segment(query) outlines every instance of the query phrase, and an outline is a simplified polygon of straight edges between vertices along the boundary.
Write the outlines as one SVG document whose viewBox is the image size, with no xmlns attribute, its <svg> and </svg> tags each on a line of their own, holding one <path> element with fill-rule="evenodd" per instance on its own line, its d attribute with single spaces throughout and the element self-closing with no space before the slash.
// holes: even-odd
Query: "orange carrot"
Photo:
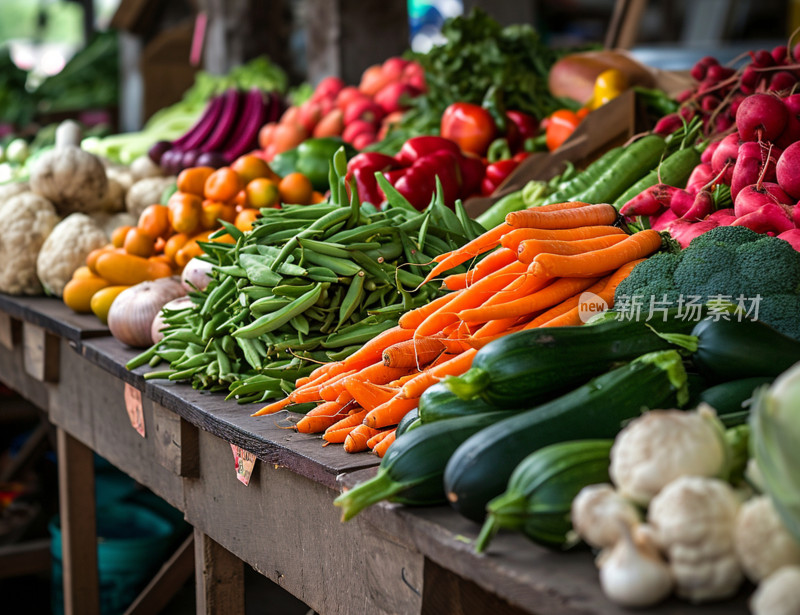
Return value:
<svg viewBox="0 0 800 615">
<path fill-rule="evenodd" d="M 420 307 L 404 313 L 399 319 L 399 326 L 407 330 L 415 330 L 425 319 L 425 318 L 455 298 L 462 291 L 455 291 L 455 292 L 444 295 Z"/>
<path fill-rule="evenodd" d="M 344 450 L 348 453 L 357 453 L 368 449 L 368 441 L 374 436 L 381 433 L 379 429 L 371 428 L 363 424 L 358 426 L 347 435 L 344 444 Z"/>
<path fill-rule="evenodd" d="M 290 397 L 285 398 L 267 405 L 263 407 L 259 410 L 250 416 L 261 416 L 275 413 L 287 407 L 291 402 Z"/>
<path fill-rule="evenodd" d="M 599 295 L 607 302 L 610 308 L 614 306 L 614 299 L 616 290 L 618 286 L 623 280 L 627 278 L 635 267 L 647 259 L 642 258 L 628 262 L 611 275 L 608 282 Z"/>
<path fill-rule="evenodd" d="M 522 228 L 516 229 L 503 236 L 501 243 L 502 246 L 517 252 L 522 241 L 534 239 L 565 241 L 578 240 L 611 235 L 621 235 L 626 234 L 622 229 L 614 226 L 600 225 L 602 226 L 585 226 L 568 229 L 554 229 Z"/>
<path fill-rule="evenodd" d="M 478 237 L 463 246 L 444 255 L 441 260 L 437 260 L 437 264 L 433 269 L 426 277 L 423 283 L 426 283 L 444 272 L 496 247 L 505 233 L 510 232 L 514 228 L 504 223 L 496 227 L 487 231 Z"/>
<path fill-rule="evenodd" d="M 316 433 L 321 432 L 345 416 L 349 410 L 348 406 L 342 406 L 334 402 L 327 402 L 320 405 L 310 411 L 295 425 L 295 429 L 300 433 Z"/>
<path fill-rule="evenodd" d="M 313 370 L 309 375 L 310 381 L 315 379 L 325 374 L 336 365 L 342 362 L 332 362 L 323 364 Z"/>
<path fill-rule="evenodd" d="M 368 381 L 373 384 L 382 385 L 387 384 L 407 374 L 416 370 L 410 367 L 402 368 L 388 367 L 381 361 L 364 368 L 348 377 L 348 378 Z"/>
<path fill-rule="evenodd" d="M 425 390 L 445 377 L 449 375 L 460 375 L 466 372 L 471 365 L 477 351 L 474 349 L 470 349 L 437 366 L 428 369 L 403 385 L 400 395 L 406 398 L 419 398 Z"/>
<path fill-rule="evenodd" d="M 386 386 L 374 384 L 361 379 L 347 379 L 345 382 L 345 387 L 361 407 L 370 410 L 386 402 L 397 394 L 399 388 L 394 388 Z"/>
<path fill-rule="evenodd" d="M 480 307 L 486 307 L 498 305 L 504 303 L 530 295 L 542 289 L 551 284 L 553 280 L 549 278 L 532 275 L 528 266 L 528 271 L 522 275 L 512 280 L 505 288 L 489 297 Z"/>
<path fill-rule="evenodd" d="M 299 388 L 311 382 L 311 380 L 310 376 L 299 377 L 295 382 L 295 388 Z"/>
<path fill-rule="evenodd" d="M 527 264 L 531 263 L 536 255 L 546 253 L 567 255 L 580 254 L 612 246 L 624 240 L 625 235 L 609 235 L 601 237 L 570 241 L 552 240 L 526 240 L 521 243 L 518 250 L 518 260 Z"/>
<path fill-rule="evenodd" d="M 380 360 L 383 350 L 395 343 L 409 339 L 413 336 L 413 332 L 410 332 L 406 329 L 396 326 L 381 333 L 367 342 L 358 350 L 343 361 L 344 365 L 349 369 L 360 369 L 366 366 L 371 365 Z"/>
<path fill-rule="evenodd" d="M 524 323 L 516 326 L 509 327 L 505 331 L 482 337 L 471 337 L 466 340 L 466 343 L 468 347 L 478 350 L 493 341 L 521 330 L 525 327 Z M 490 321 L 494 323 L 498 321 Z"/>
<path fill-rule="evenodd" d="M 525 227 L 530 228 L 553 229 L 563 229 L 594 225 L 609 225 L 616 221 L 618 213 L 612 205 L 606 204 L 595 204 L 589 205 L 585 204 L 579 207 L 564 210 L 544 211 L 539 208 L 530 208 L 509 213 L 506 217 L 506 223 L 515 228 Z"/>
<path fill-rule="evenodd" d="M 502 248 L 489 254 L 476 264 L 470 270 L 466 275 L 466 284 L 470 285 L 511 263 L 517 259 L 516 252 Z"/>
<path fill-rule="evenodd" d="M 411 410 L 418 406 L 419 398 L 405 398 L 398 395 L 387 402 L 375 408 L 366 414 L 363 421 L 365 425 L 374 428 L 386 427 L 398 424 L 401 419 Z"/>
<path fill-rule="evenodd" d="M 395 430 L 390 428 L 379 431 L 367 441 L 367 447 L 370 449 L 374 449 L 377 444 L 388 435 Z"/>
<path fill-rule="evenodd" d="M 316 385 L 312 384 L 296 390 L 290 395 L 292 402 L 297 403 L 303 403 L 323 400 L 321 392 L 323 388 L 335 383 L 343 378 L 356 372 L 356 370 L 351 370 L 340 373 L 326 382 Z M 323 401 L 334 401 L 337 394 L 332 397 L 334 398 Z"/>
<path fill-rule="evenodd" d="M 339 395 L 335 401 L 343 405 L 354 400 L 354 398 L 352 394 L 345 390 L 339 394 Z"/>
<path fill-rule="evenodd" d="M 498 305 L 484 306 L 459 312 L 458 317 L 466 321 L 476 321 L 485 322 L 491 320 L 521 316 L 551 307 L 586 289 L 595 282 L 597 278 L 580 278 L 562 278 L 558 279 L 548 286 L 532 294 Z"/>
<path fill-rule="evenodd" d="M 549 277 L 592 277 L 616 270 L 631 261 L 643 258 L 657 251 L 663 245 L 659 232 L 651 229 L 647 229 L 629 236 L 623 241 L 616 245 L 584 254 L 572 255 L 540 254 L 533 260 L 534 274 Z"/>
<path fill-rule="evenodd" d="M 382 439 L 374 446 L 373 451 L 377 456 L 382 458 L 386 453 L 388 449 L 395 440 L 396 436 L 396 430 L 392 430 Z"/>
<path fill-rule="evenodd" d="M 468 272 L 464 272 L 462 273 L 449 275 L 442 280 L 442 288 L 450 291 L 461 290 L 467 287 L 467 278 Z"/>
<path fill-rule="evenodd" d="M 480 305 L 494 294 L 500 291 L 526 270 L 525 264 L 515 261 L 489 276 L 477 282 L 467 289 L 461 291 L 457 297 L 428 316 L 416 329 L 414 333 L 414 338 L 429 336 L 441 331 L 443 327 L 458 320 L 457 313 L 465 309 L 476 307 Z"/>
<path fill-rule="evenodd" d="M 428 364 L 441 354 L 444 350 L 444 346 L 441 339 L 436 337 L 427 337 L 408 340 L 393 345 L 384 350 L 383 355 L 383 359 L 384 365 L 388 367 L 401 368 L 414 367 L 418 369 Z"/>
<path fill-rule="evenodd" d="M 322 400 L 327 401 L 336 401 L 340 394 L 345 391 L 344 381 L 348 376 L 358 374 L 356 370 L 344 372 L 333 378 L 319 388 L 319 395 Z"/>
<path fill-rule="evenodd" d="M 419 372 L 413 372 L 385 385 L 391 388 L 400 388 L 407 382 L 413 379 L 419 375 Z M 435 361 L 430 365 L 434 365 L 443 359 L 441 358 L 447 355 L 442 355 Z"/>
<path fill-rule="evenodd" d="M 545 311 L 525 325 L 524 329 L 530 329 L 545 325 L 551 321 L 560 317 L 579 307 L 580 300 L 584 292 L 599 293 L 610 279 L 610 275 L 600 279 L 591 286 L 584 290 L 568 298 L 562 302 Z"/>
<path fill-rule="evenodd" d="M 322 438 L 329 442 L 339 443 L 343 442 L 350 430 L 356 427 L 362 423 L 364 418 L 367 414 L 367 410 L 361 410 L 353 414 L 343 417 L 329 425 L 325 430 Z"/>
</svg>

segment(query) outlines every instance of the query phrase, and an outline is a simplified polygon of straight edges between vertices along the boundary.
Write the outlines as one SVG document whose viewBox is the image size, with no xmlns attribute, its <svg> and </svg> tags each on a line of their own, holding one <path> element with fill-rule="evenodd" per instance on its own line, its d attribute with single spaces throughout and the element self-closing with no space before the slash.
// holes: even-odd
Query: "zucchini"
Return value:
<svg viewBox="0 0 800 615">
<path fill-rule="evenodd" d="M 395 437 L 398 437 L 404 433 L 409 428 L 410 424 L 419 418 L 419 412 L 417 408 L 415 408 L 406 413 L 400 421 L 397 426 L 396 430 Z"/>
<path fill-rule="evenodd" d="M 388 500 L 413 505 L 429 505 L 442 504 L 446 502 L 442 479 L 445 466 L 452 453 L 466 440 L 483 429 L 510 416 L 510 412 L 494 412 L 456 418 L 423 425 L 399 437 L 391 445 L 382 459 L 376 476 L 343 493 L 334 500 L 334 504 L 342 508 L 342 521 L 348 520 L 365 508 L 383 500 Z"/>
<path fill-rule="evenodd" d="M 567 180 L 559 183 L 555 191 L 546 198 L 542 203 L 543 205 L 550 204 L 572 200 L 571 196 L 584 191 L 587 189 L 622 156 L 624 149 L 622 146 L 610 149 L 579 173 L 572 176 Z"/>
<path fill-rule="evenodd" d="M 465 401 L 453 394 L 445 384 L 437 383 L 426 390 L 420 398 L 418 410 L 420 420 L 424 423 L 430 423 L 435 421 L 493 411 L 495 409 L 480 398 Z"/>
<path fill-rule="evenodd" d="M 475 545 L 475 552 L 482 552 L 499 529 L 504 528 L 522 532 L 533 541 L 548 547 L 565 548 L 575 543 L 570 536 L 572 528 L 571 517 L 571 502 L 583 488 L 589 485 L 609 482 L 610 451 L 613 444 L 611 439 L 562 442 L 544 447 L 527 456 L 512 472 L 506 491 L 488 503 L 486 520 Z"/>
<path fill-rule="evenodd" d="M 637 416 L 646 408 L 675 407 L 676 401 L 680 406 L 686 401 L 686 375 L 680 355 L 674 350 L 645 354 L 630 363 L 597 377 L 586 384 L 552 401 L 516 414 L 479 432 L 465 441 L 449 459 L 444 475 L 444 485 L 448 500 L 457 511 L 466 517 L 479 522 L 483 520 L 487 503 L 503 491 L 515 466 L 528 455 L 544 446 L 568 440 L 612 438 L 620 431 L 622 422 Z"/>
<path fill-rule="evenodd" d="M 708 388 L 699 394 L 697 401 L 706 403 L 713 407 L 718 415 L 726 415 L 741 412 L 744 408 L 744 403 L 752 397 L 756 389 L 766 384 L 770 384 L 775 378 L 758 376 L 760 377 L 745 378 L 722 383 Z"/>
<path fill-rule="evenodd" d="M 448 377 L 443 381 L 453 394 L 468 401 L 478 396 L 491 405 L 500 408 L 517 408 L 540 403 L 571 389 L 608 370 L 614 363 L 631 360 L 645 353 L 672 348 L 672 344 L 660 334 L 651 330 L 646 322 L 634 320 L 607 320 L 595 325 L 578 327 L 560 327 L 533 329 L 512 334 L 489 343 L 477 353 L 470 370 L 458 377 Z M 661 329 L 688 333 L 696 323 L 669 317 L 666 322 L 658 324 Z"/>
</svg>

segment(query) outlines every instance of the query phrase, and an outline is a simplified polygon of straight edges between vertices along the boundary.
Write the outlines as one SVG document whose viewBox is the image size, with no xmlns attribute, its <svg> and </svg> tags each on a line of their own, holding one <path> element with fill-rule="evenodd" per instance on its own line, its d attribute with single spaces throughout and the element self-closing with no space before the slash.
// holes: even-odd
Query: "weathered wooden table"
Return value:
<svg viewBox="0 0 800 615">
<path fill-rule="evenodd" d="M 516 535 L 500 533 L 484 556 L 471 552 L 479 527 L 445 507 L 414 509 L 385 503 L 371 508 L 344 524 L 331 501 L 344 485 L 351 485 L 374 472 L 378 459 L 368 454 L 347 455 L 338 447 L 322 447 L 320 438 L 296 433 L 290 427 L 286 412 L 259 418 L 250 417 L 252 409 L 179 384 L 143 379 L 147 366 L 131 372 L 123 364 L 137 353 L 113 339 L 95 318 L 74 315 L 58 300 L 43 298 L 13 298 L 0 294 L 0 380 L 46 411 L 57 432 L 64 562 L 65 610 L 69 614 L 91 615 L 99 611 L 95 536 L 93 451 L 182 511 L 194 530 L 194 561 L 198 613 L 244 613 L 243 568 L 244 561 L 320 613 L 475 614 L 524 613 L 578 615 L 627 613 L 603 598 L 590 552 L 558 553 L 545 550 Z M 747 587 L 731 601 L 698 607 L 674 600 L 649 611 L 655 614 L 746 614 Z M 148 589 L 191 571 L 191 539 L 174 555 Z M 256 461 L 248 486 L 236 479 L 233 446 L 255 455 Z M 145 591 L 129 613 L 153 613 L 166 602 L 157 591 Z M 141 397 L 141 436 L 127 410 L 135 410 Z"/>
</svg>

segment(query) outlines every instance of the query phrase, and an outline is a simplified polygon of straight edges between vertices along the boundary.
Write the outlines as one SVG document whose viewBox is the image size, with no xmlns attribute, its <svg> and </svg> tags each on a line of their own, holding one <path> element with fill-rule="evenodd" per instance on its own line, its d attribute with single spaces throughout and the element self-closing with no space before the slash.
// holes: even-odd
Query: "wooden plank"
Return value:
<svg viewBox="0 0 800 615">
<path fill-rule="evenodd" d="M 94 337 L 109 335 L 108 328 L 104 325 L 92 314 L 78 314 L 69 309 L 59 298 L 41 296 L 33 297 L 12 296 L 0 292 L 0 311 L 20 320 L 34 324 L 60 337 L 73 341 Z"/>
<path fill-rule="evenodd" d="M 195 573 L 196 581 L 196 613 L 208 615 L 244 615 L 244 564 L 241 560 L 196 528 L 194 534 Z"/>
<path fill-rule="evenodd" d="M 21 341 L 21 325 L 19 320 L 4 312 L 0 312 L 0 344 L 11 351 L 17 343 Z"/>
<path fill-rule="evenodd" d="M 606 48 L 612 49 L 617 48 L 628 49 L 634 45 L 637 40 L 641 19 L 647 4 L 646 0 L 616 0 L 604 44 Z"/>
<path fill-rule="evenodd" d="M 39 326 L 28 322 L 23 322 L 23 346 L 25 371 L 32 377 L 41 382 L 57 382 L 59 377 L 59 338 Z"/>
<path fill-rule="evenodd" d="M 57 443 L 60 513 L 63 561 L 64 610 L 66 615 L 94 615 L 99 613 L 99 588 L 96 535 L 94 462 L 92 450 L 61 429 L 57 429 Z"/>
<path fill-rule="evenodd" d="M 358 614 L 419 613 L 420 604 L 419 589 L 422 585 L 423 558 L 414 548 L 392 533 L 361 518 L 345 523 L 340 522 L 340 512 L 332 503 L 335 491 L 284 468 L 260 462 L 248 486 L 242 485 L 235 476 L 230 444 L 202 430 L 200 436 L 201 481 L 185 481 L 185 513 L 187 521 L 319 613 Z"/>
<path fill-rule="evenodd" d="M 124 615 L 151 615 L 161 612 L 179 590 L 194 573 L 195 569 L 194 544 L 194 535 L 190 534 L 171 557 L 165 562 L 154 577 L 142 591 L 130 607 L 126 610 Z"/>
<path fill-rule="evenodd" d="M 24 370 L 24 354 L 22 344 L 17 344 L 11 351 L 0 345 L 0 382 L 17 392 L 25 399 L 42 410 L 47 411 L 49 406 L 50 391 L 53 385 L 37 381 Z"/>
<path fill-rule="evenodd" d="M 50 539 L 38 539 L 15 544 L 0 546 L 0 579 L 10 578 L 42 573 L 50 570 L 52 563 L 50 547 Z"/>
<path fill-rule="evenodd" d="M 156 460 L 163 466 L 177 475 L 188 478 L 198 478 L 199 471 L 198 429 L 177 414 L 165 408 L 160 404 L 151 401 L 153 408 L 153 434 Z"/>
</svg>

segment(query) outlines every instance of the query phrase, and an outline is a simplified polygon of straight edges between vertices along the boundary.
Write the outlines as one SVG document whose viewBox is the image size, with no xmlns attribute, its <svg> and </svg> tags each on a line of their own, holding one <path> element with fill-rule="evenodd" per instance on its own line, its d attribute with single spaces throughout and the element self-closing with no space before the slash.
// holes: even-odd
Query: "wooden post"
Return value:
<svg viewBox="0 0 800 615">
<path fill-rule="evenodd" d="M 64 606 L 65 615 L 99 615 L 99 587 L 97 553 L 94 462 L 92 450 L 59 428 L 57 432 L 57 447 L 63 570 Z"/>
<path fill-rule="evenodd" d="M 160 404 L 153 402 L 153 418 L 155 437 L 155 456 L 160 464 L 179 476 L 190 478 L 198 478 L 199 471 L 198 429 L 174 412 L 166 409 Z"/>
<path fill-rule="evenodd" d="M 165 607 L 194 572 L 194 560 L 193 535 L 190 534 L 139 595 L 131 606 L 127 610 L 124 615 L 148 615 L 162 612 Z"/>
<path fill-rule="evenodd" d="M 206 615 L 245 615 L 244 593 L 244 562 L 199 530 L 195 529 L 194 535 L 196 592 L 196 613 Z"/>
<path fill-rule="evenodd" d="M 57 382 L 59 369 L 59 338 L 40 327 L 24 321 L 22 329 L 24 348 L 24 364 L 26 372 L 35 379 L 41 382 Z"/>
<path fill-rule="evenodd" d="M 647 4 L 646 0 L 616 0 L 611 21 L 607 33 L 605 43 L 606 48 L 615 48 L 628 49 L 634 45 L 637 39 L 642 16 Z"/>
<path fill-rule="evenodd" d="M 21 335 L 20 334 L 20 321 L 11 317 L 11 316 L 3 312 L 0 315 L 0 344 L 10 350 L 13 350 L 14 346 L 19 343 Z"/>
</svg>

